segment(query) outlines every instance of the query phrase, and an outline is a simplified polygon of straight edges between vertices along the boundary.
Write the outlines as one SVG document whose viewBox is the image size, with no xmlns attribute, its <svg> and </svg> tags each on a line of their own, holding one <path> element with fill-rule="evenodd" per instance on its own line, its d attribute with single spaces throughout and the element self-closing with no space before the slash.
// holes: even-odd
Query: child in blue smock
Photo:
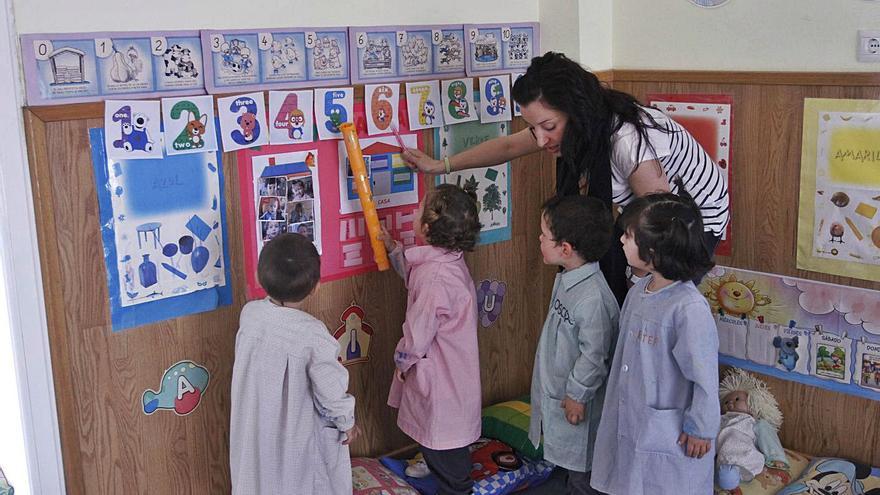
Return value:
<svg viewBox="0 0 880 495">
<path fill-rule="evenodd" d="M 542 207 L 540 247 L 544 263 L 561 266 L 563 270 L 556 275 L 550 305 L 536 352 L 531 388 L 531 410 L 529 438 L 537 446 L 543 435 L 544 458 L 566 471 L 568 494 L 573 495 L 592 495 L 598 493 L 590 488 L 590 475 L 595 437 L 601 415 L 606 380 L 611 362 L 612 345 L 616 337 L 619 314 L 618 303 L 599 268 L 598 261 L 609 248 L 613 234 L 613 221 L 609 209 L 598 199 L 576 195 L 550 198 Z"/>
<path fill-rule="evenodd" d="M 720 410 L 718 394 L 718 340 L 716 327 L 707 303 L 692 281 L 701 277 L 714 265 L 703 241 L 703 228 L 700 210 L 689 196 L 660 192 L 638 198 L 628 205 L 619 219 L 624 234 L 621 238 L 627 261 L 633 268 L 649 272 L 630 289 L 621 312 L 619 334 L 595 447 L 591 487 L 610 494 L 631 495 L 664 493 L 711 494 L 713 489 L 714 440 L 719 432 Z"/>
</svg>

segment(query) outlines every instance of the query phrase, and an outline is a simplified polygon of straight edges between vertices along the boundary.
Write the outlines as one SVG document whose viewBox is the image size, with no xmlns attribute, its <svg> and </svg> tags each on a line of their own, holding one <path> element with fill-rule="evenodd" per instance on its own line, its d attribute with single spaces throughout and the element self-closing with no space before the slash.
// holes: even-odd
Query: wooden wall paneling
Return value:
<svg viewBox="0 0 880 495">
<path fill-rule="evenodd" d="M 614 71 L 612 87 L 631 93 L 642 101 L 647 93 L 724 93 L 733 95 L 732 222 L 733 249 L 731 257 L 719 257 L 718 262 L 724 265 L 876 290 L 880 289 L 880 283 L 801 270 L 796 269 L 796 238 L 800 180 L 800 168 L 804 98 L 832 98 L 877 99 L 880 95 L 880 81 L 874 73 L 851 77 L 847 74 L 781 74 L 759 75 L 732 73 L 670 73 L 658 71 Z M 880 402 L 763 376 L 770 384 L 782 407 L 785 419 L 780 435 L 784 446 L 810 454 L 848 457 L 880 466 Z"/>
</svg>

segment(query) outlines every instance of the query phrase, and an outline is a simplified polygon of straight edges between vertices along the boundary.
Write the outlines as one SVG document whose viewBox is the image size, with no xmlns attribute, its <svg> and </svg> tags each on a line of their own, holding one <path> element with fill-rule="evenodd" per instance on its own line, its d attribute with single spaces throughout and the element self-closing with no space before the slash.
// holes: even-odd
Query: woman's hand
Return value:
<svg viewBox="0 0 880 495">
<path fill-rule="evenodd" d="M 430 157 L 418 149 L 408 148 L 401 153 L 401 155 L 407 164 L 411 168 L 427 174 L 440 174 L 445 173 L 445 169 L 444 162 L 440 160 L 436 160 Z"/>
<path fill-rule="evenodd" d="M 360 429 L 356 424 L 352 428 L 344 432 L 346 438 L 342 441 L 342 445 L 348 445 L 355 441 L 359 437 L 361 433 Z"/>
</svg>

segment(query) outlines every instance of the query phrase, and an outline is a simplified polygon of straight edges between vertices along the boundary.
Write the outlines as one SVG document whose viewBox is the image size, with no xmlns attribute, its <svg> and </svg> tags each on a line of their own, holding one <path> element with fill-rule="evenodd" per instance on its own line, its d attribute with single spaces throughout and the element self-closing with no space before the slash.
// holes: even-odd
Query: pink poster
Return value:
<svg viewBox="0 0 880 495">
<path fill-rule="evenodd" d="M 321 281 L 330 281 L 376 270 L 362 212 L 341 213 L 347 201 L 349 180 L 344 170 L 345 156 L 340 160 L 340 146 L 336 139 L 293 145 L 273 145 L 241 150 L 237 154 L 241 197 L 242 235 L 245 252 L 245 263 L 248 299 L 264 297 L 265 293 L 257 281 L 257 262 L 260 249 L 275 230 L 302 233 L 302 226 L 312 224 L 308 230 L 321 254 Z M 383 177 L 388 176 L 395 191 L 409 189 L 417 194 L 408 194 L 406 203 L 392 202 L 390 207 L 378 208 L 379 218 L 394 237 L 409 245 L 415 241 L 413 226 L 414 214 L 424 193 L 424 179 L 418 174 L 408 170 L 399 155 L 400 147 L 384 145 L 380 151 L 382 156 L 371 159 L 369 147 L 363 153 L 370 164 L 374 195 L 383 187 Z M 361 140 L 366 139 L 366 124 L 363 103 L 355 104 L 355 123 Z M 293 182 L 312 181 L 308 197 L 295 197 Z M 423 136 L 404 127 L 400 129 L 404 140 L 423 146 Z M 312 213 L 306 218 L 296 218 L 296 205 L 308 205 L 304 210 Z M 267 218 L 268 203 L 278 203 Z M 275 222 L 284 227 L 274 229 Z"/>
</svg>

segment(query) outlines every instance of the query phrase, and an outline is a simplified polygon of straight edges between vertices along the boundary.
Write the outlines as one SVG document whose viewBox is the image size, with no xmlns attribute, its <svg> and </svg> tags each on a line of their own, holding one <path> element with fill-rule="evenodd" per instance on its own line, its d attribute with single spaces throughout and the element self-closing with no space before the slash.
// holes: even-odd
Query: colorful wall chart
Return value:
<svg viewBox="0 0 880 495">
<path fill-rule="evenodd" d="M 450 183 L 475 192 L 477 196 L 480 218 L 482 226 L 478 244 L 482 245 L 511 240 L 510 162 L 499 165 L 459 171 L 444 175 L 437 175 L 436 184 Z M 490 139 L 509 134 L 509 124 L 505 122 L 482 124 L 477 120 L 466 123 L 439 127 L 434 133 L 436 156 L 438 160 L 453 155 Z M 476 92 L 475 98 L 478 103 L 481 95 Z"/>
<path fill-rule="evenodd" d="M 514 23 L 510 24 L 473 24 L 464 26 L 465 34 L 467 38 L 466 72 L 468 76 L 485 75 L 503 72 L 522 72 L 529 66 L 532 58 L 540 54 L 539 42 L 540 36 L 538 23 Z"/>
<path fill-rule="evenodd" d="M 343 169 L 345 153 L 341 162 L 338 141 L 319 141 L 314 143 L 291 145 L 272 145 L 238 151 L 239 175 L 241 189 L 243 237 L 245 244 L 245 262 L 248 298 L 255 299 L 265 295 L 256 278 L 256 263 L 264 237 L 262 227 L 274 222 L 285 225 L 290 232 L 291 226 L 299 224 L 308 225 L 321 254 L 321 281 L 340 279 L 376 269 L 363 216 L 359 209 L 345 206 L 350 203 L 347 169 Z M 354 106 L 354 120 L 362 137 L 360 142 L 372 169 L 371 183 L 375 194 L 387 186 L 390 195 L 385 198 L 406 196 L 406 201 L 383 202 L 376 195 L 379 218 L 393 236 L 408 245 L 416 243 L 413 227 L 414 213 L 424 192 L 424 185 L 420 178 L 403 165 L 399 155 L 400 149 L 394 137 L 367 138 L 363 103 Z M 311 199 L 304 196 L 299 199 L 292 198 L 293 180 L 304 180 L 296 176 L 310 153 L 315 166 L 307 165 L 310 170 L 317 170 L 317 176 L 311 175 Z M 419 136 L 403 126 L 400 130 L 402 139 L 411 146 L 422 146 Z M 280 198 L 274 210 L 274 220 L 259 218 L 273 208 L 260 198 Z M 299 222 L 295 221 L 296 204 L 302 204 L 307 219 Z M 279 187 L 286 187 L 286 196 L 279 195 Z M 270 190 L 274 177 L 275 191 Z M 278 186 L 281 176 L 285 185 Z"/>
<path fill-rule="evenodd" d="M 21 36 L 22 59 L 24 63 L 28 105 L 40 105 L 100 101 L 108 97 L 140 98 L 154 96 L 175 96 L 204 94 L 204 76 L 202 72 L 202 49 L 198 31 L 161 31 L 157 32 L 103 32 L 72 34 L 29 34 Z"/>
<path fill-rule="evenodd" d="M 348 84 L 350 75 L 348 52 L 348 28 L 340 27 L 308 28 L 299 27 L 268 30 L 207 30 L 200 33 L 205 55 L 205 85 L 209 92 L 216 93 L 270 89 L 292 89 L 325 85 Z"/>
<path fill-rule="evenodd" d="M 867 100 L 805 99 L 798 229 L 797 268 L 876 281 L 880 280 L 880 145 L 880 100 Z"/>
<path fill-rule="evenodd" d="M 733 195 L 731 183 L 731 161 L 733 118 L 733 97 L 728 95 L 690 94 L 649 94 L 646 99 L 649 105 L 657 107 L 691 133 L 698 142 L 721 169 L 726 182 L 729 194 Z M 727 256 L 731 254 L 732 242 L 731 238 L 732 224 L 731 219 L 715 251 L 716 254 Z M 732 219 L 733 211 L 732 207 L 730 213 Z"/>
<path fill-rule="evenodd" d="M 216 152 L 175 155 L 160 159 L 138 160 L 109 160 L 105 153 L 103 129 L 90 129 L 90 136 L 94 171 L 96 179 L 104 253 L 111 307 L 111 320 L 114 331 L 208 310 L 232 303 L 225 223 L 225 203 L 220 155 Z"/>
<path fill-rule="evenodd" d="M 709 303 L 718 327 L 720 359 L 722 363 L 742 367 L 781 378 L 873 399 L 880 400 L 880 292 L 776 275 L 717 266 L 704 278 L 699 288 Z"/>
<path fill-rule="evenodd" d="M 349 28 L 351 66 L 353 84 L 374 82 L 395 82 L 428 78 L 433 75 L 463 76 L 465 72 L 464 47 L 464 28 L 460 25 L 430 25 L 428 26 L 403 26 L 353 27 Z"/>
</svg>

